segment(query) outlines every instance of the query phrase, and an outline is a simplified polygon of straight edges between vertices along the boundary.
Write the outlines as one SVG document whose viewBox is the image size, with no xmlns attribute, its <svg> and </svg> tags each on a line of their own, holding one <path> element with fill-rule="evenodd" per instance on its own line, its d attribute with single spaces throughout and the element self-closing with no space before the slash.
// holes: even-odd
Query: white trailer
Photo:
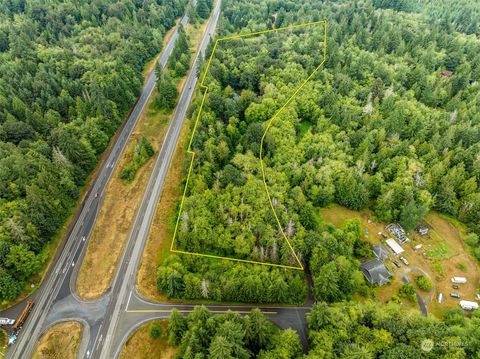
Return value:
<svg viewBox="0 0 480 359">
<path fill-rule="evenodd" d="M 461 307 L 465 310 L 474 310 L 478 309 L 479 306 L 478 303 L 471 301 L 461 300 L 459 303 Z"/>
<path fill-rule="evenodd" d="M 13 325 L 15 322 L 15 320 L 7 318 L 0 318 L 0 325 Z"/>
<path fill-rule="evenodd" d="M 467 279 L 464 277 L 452 277 L 451 280 L 452 283 L 463 284 L 467 282 Z"/>
</svg>

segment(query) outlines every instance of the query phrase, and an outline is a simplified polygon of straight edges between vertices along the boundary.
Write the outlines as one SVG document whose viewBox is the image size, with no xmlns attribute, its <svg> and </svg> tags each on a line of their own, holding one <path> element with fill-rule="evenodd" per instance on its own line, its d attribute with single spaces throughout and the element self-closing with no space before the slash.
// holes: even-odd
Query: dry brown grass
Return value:
<svg viewBox="0 0 480 359">
<path fill-rule="evenodd" d="M 8 335 L 6 331 L 2 329 L 0 329 L 0 359 L 3 359 L 6 353 L 7 347 Z"/>
<path fill-rule="evenodd" d="M 81 323 L 74 321 L 67 322 L 63 322 L 53 326 L 41 337 L 38 343 L 32 359 L 54 358 L 71 359 L 76 359 L 82 336 L 83 329 Z"/>
<path fill-rule="evenodd" d="M 161 320 L 154 320 L 143 325 L 128 339 L 123 347 L 119 357 L 119 359 L 171 359 L 175 357 L 178 349 L 174 347 L 169 346 L 167 340 L 167 331 L 168 319 L 163 319 Z M 153 339 L 149 334 L 149 328 L 152 323 L 156 323 L 160 325 L 162 329 L 162 336 L 157 339 Z"/>
<path fill-rule="evenodd" d="M 451 298 L 449 294 L 455 292 L 461 294 L 461 299 L 474 300 L 480 278 L 479 265 L 469 253 L 468 248 L 463 239 L 466 233 L 465 227 L 458 222 L 433 211 L 425 216 L 425 221 L 431 229 L 428 236 L 421 236 L 413 232 L 409 234 L 412 241 L 402 246 L 405 250 L 404 257 L 408 259 L 410 266 L 422 269 L 433 281 L 432 299 L 429 306 L 429 312 L 441 318 L 441 312 L 447 309 L 458 308 L 459 299 Z M 361 220 L 363 228 L 369 228 L 369 234 L 364 238 L 374 245 L 379 243 L 380 239 L 377 233 L 384 230 L 384 224 L 375 222 L 369 224 L 366 217 L 367 211 L 353 211 L 337 205 L 319 210 L 324 221 L 340 226 L 348 219 L 357 218 Z M 400 269 L 393 266 L 390 260 L 385 263 L 394 276 L 390 285 L 377 288 L 375 292 L 378 299 L 384 303 L 390 300 L 392 296 L 397 294 L 401 284 L 401 274 L 405 269 L 404 264 Z M 459 285 L 459 290 L 452 289 L 451 276 L 467 276 L 467 283 Z M 443 303 L 438 305 L 437 298 L 439 293 L 443 293 Z M 431 256 L 425 255 L 430 250 L 441 255 Z M 405 303 L 405 307 L 415 307 L 415 303 Z M 422 248 L 418 250 L 413 249 L 418 244 L 422 244 Z M 421 295 L 425 299 L 430 295 Z M 464 270 L 459 269 L 460 263 Z"/>
<path fill-rule="evenodd" d="M 187 120 L 182 129 L 172 162 L 168 171 L 159 203 L 154 217 L 137 276 L 137 288 L 140 293 L 147 298 L 154 300 L 165 301 L 169 300 L 166 296 L 158 292 L 155 281 L 157 268 L 170 252 L 170 247 L 173 234 L 173 227 L 171 222 L 175 209 L 176 202 L 179 198 L 183 189 L 180 185 L 183 173 L 183 166 L 186 158 L 184 150 L 188 136 L 189 130 L 189 124 Z M 191 63 L 193 63 L 194 57 L 199 47 L 208 22 L 206 21 L 201 25 L 197 27 L 187 24 L 185 30 L 190 39 L 190 50 L 192 53 Z M 183 87 L 186 79 L 184 78 L 178 82 L 177 88 L 180 92 Z"/>
<path fill-rule="evenodd" d="M 77 294 L 84 299 L 97 299 L 106 292 L 112 281 L 116 266 L 128 237 L 130 228 L 133 222 L 134 216 L 141 202 L 142 196 L 155 162 L 156 155 L 143 166 L 138 171 L 134 181 L 128 184 L 124 183 L 119 176 L 121 169 L 131 158 L 131 154 L 136 141 L 141 136 L 146 136 L 150 141 L 158 154 L 171 117 L 171 115 L 154 109 L 150 99 L 146 113 L 144 112 L 127 144 L 127 148 L 119 162 L 105 192 L 105 197 L 90 240 L 88 249 L 77 279 Z M 188 26 L 186 30 L 190 37 L 191 51 L 195 53 L 200 44 L 201 39 L 206 27 L 206 22 L 198 28 Z M 185 77 L 179 81 L 177 88 L 181 91 L 185 82 Z M 153 276 L 153 290 L 155 290 L 154 275 Z M 156 89 L 151 98 L 152 100 L 156 93 Z"/>
<path fill-rule="evenodd" d="M 121 254 L 136 212 L 141 202 L 142 196 L 154 165 L 155 160 L 162 143 L 169 123 L 170 115 L 152 108 L 149 103 L 147 113 L 144 112 L 128 142 L 126 150 L 122 156 L 107 187 L 102 205 L 77 281 L 77 294 L 85 299 L 94 299 L 102 295 L 110 286 L 117 263 Z M 124 165 L 130 161 L 133 149 L 137 140 L 140 136 L 146 136 L 152 144 L 157 154 L 138 170 L 135 180 L 130 183 L 126 183 L 120 179 L 120 172 Z"/>
<path fill-rule="evenodd" d="M 189 138 L 189 121 L 186 121 L 182 129 L 176 149 L 166 177 L 162 193 L 156 211 L 142 258 L 137 277 L 137 288 L 142 295 L 148 298 L 156 300 L 166 300 L 166 297 L 160 294 L 156 288 L 156 271 L 158 266 L 169 253 L 171 242 L 173 235 L 173 228 L 171 220 L 175 210 L 176 201 L 180 198 L 182 189 L 180 184 L 183 173 L 183 167 L 186 159 L 185 152 L 186 143 Z"/>
<path fill-rule="evenodd" d="M 192 62 L 193 64 L 193 59 L 199 47 L 208 23 L 208 19 L 207 21 L 205 21 L 201 24 L 192 25 L 188 22 L 185 28 L 185 33 L 189 36 L 189 40 L 191 45 L 190 50 L 192 54 Z"/>
</svg>

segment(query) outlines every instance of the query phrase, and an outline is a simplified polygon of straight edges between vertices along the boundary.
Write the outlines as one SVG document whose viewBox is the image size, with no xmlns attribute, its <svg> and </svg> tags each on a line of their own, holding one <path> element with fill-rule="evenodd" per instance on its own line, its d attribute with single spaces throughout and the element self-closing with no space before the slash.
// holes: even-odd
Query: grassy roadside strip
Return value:
<svg viewBox="0 0 480 359">
<path fill-rule="evenodd" d="M 172 217 L 175 212 L 176 204 L 181 194 L 183 188 L 181 183 L 186 157 L 186 147 L 190 126 L 190 121 L 186 120 L 183 126 L 172 161 L 168 170 L 163 189 L 154 217 L 137 275 L 136 283 L 138 291 L 147 298 L 155 300 L 168 301 L 167 297 L 158 292 L 156 285 L 156 273 L 158 265 L 162 262 L 164 258 L 170 254 L 170 241 L 173 236 L 173 231 L 174 227 L 171 222 Z"/>
<path fill-rule="evenodd" d="M 77 354 L 82 337 L 83 327 L 78 321 L 67 321 L 55 325 L 49 329 L 43 334 L 38 343 L 34 353 L 32 359 L 47 359 L 52 358 L 73 359 L 77 358 Z"/>
<path fill-rule="evenodd" d="M 128 236 L 134 216 L 140 204 L 143 193 L 165 135 L 170 119 L 170 114 L 154 109 L 150 100 L 136 127 L 129 139 L 125 150 L 107 186 L 104 199 L 77 280 L 77 294 L 84 299 L 92 299 L 100 297 L 108 288 L 112 280 L 116 265 L 119 259 Z M 120 171 L 131 159 L 136 142 L 142 136 L 146 136 L 157 153 L 147 161 L 137 172 L 135 179 L 130 183 L 126 183 L 120 179 Z"/>
<path fill-rule="evenodd" d="M 166 112 L 155 108 L 152 100 L 156 94 L 156 89 L 131 136 L 128 141 L 126 149 L 122 155 L 105 192 L 105 197 L 90 240 L 86 255 L 79 272 L 77 283 L 77 294 L 84 299 L 95 299 L 104 294 L 110 285 L 118 262 L 129 234 L 130 228 L 133 222 L 134 216 L 140 205 L 143 194 L 170 122 L 173 112 Z M 143 136 L 147 137 L 155 150 L 156 154 L 139 169 L 135 178 L 131 183 L 126 184 L 120 178 L 120 171 L 131 159 L 132 153 L 137 139 Z M 190 27 L 191 32 L 200 32 L 199 35 L 188 34 L 191 38 L 191 52 L 196 53 L 206 27 L 206 22 L 199 28 Z M 183 87 L 186 78 L 182 78 L 178 82 L 179 92 Z"/>
<path fill-rule="evenodd" d="M 170 359 L 174 358 L 177 352 L 177 348 L 170 346 L 167 341 L 167 333 L 168 319 L 152 320 L 144 324 L 139 328 L 129 337 L 124 345 L 118 359 L 128 359 L 132 358 L 141 359 Z M 158 324 L 161 328 L 161 335 L 159 339 L 154 339 L 150 336 L 149 331 L 151 324 Z"/>
<path fill-rule="evenodd" d="M 0 359 L 3 359 L 6 353 L 8 337 L 6 330 L 0 329 Z"/>
<path fill-rule="evenodd" d="M 156 288 L 156 275 L 157 267 L 170 252 L 170 239 L 173 238 L 173 226 L 170 220 L 174 213 L 177 200 L 179 199 L 183 188 L 181 184 L 183 173 L 183 168 L 186 157 L 186 145 L 190 127 L 190 121 L 188 118 L 184 124 L 177 144 L 172 162 L 168 170 L 163 189 L 156 211 L 138 271 L 136 281 L 137 290 L 145 297 L 152 300 L 163 301 L 171 301 L 164 295 L 158 292 Z M 191 63 L 193 63 L 195 54 L 198 50 L 208 22 L 208 20 L 198 26 L 187 24 L 185 30 L 190 39 L 192 58 Z M 178 82 L 177 89 L 180 91 L 184 84 L 185 77 Z"/>
</svg>

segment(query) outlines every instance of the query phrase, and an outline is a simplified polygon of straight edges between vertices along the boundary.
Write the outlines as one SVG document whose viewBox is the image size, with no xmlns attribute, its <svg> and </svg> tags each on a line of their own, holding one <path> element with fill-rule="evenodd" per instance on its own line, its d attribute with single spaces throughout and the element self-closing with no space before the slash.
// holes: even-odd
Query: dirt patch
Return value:
<svg viewBox="0 0 480 359">
<path fill-rule="evenodd" d="M 143 325 L 126 341 L 119 356 L 119 359 L 129 359 L 133 358 L 138 359 L 170 359 L 174 358 L 178 350 L 178 349 L 167 344 L 167 333 L 168 319 L 163 319 L 161 320 L 154 320 Z M 149 331 L 151 324 L 156 324 L 160 326 L 162 334 L 159 339 L 154 339 L 150 336 Z"/>
<path fill-rule="evenodd" d="M 157 268 L 164 258 L 169 255 L 174 226 L 172 222 L 172 218 L 175 211 L 176 204 L 180 197 L 183 189 L 181 182 L 186 155 L 185 150 L 189 132 L 189 121 L 186 121 L 182 129 L 173 158 L 166 177 L 162 193 L 155 214 L 139 268 L 137 279 L 137 289 L 145 297 L 156 300 L 166 300 L 166 297 L 157 292 L 156 285 L 156 274 Z"/>
<path fill-rule="evenodd" d="M 61 358 L 64 359 L 72 359 L 76 358 L 82 336 L 83 329 L 81 323 L 74 321 L 67 322 L 63 322 L 52 327 L 41 337 L 34 353 L 33 359 Z"/>
</svg>

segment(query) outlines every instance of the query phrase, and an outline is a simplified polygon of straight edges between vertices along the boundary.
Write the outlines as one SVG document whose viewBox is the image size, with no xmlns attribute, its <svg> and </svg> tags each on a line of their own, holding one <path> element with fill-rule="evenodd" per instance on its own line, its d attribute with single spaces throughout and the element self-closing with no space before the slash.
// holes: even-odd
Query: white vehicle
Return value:
<svg viewBox="0 0 480 359">
<path fill-rule="evenodd" d="M 0 325 L 13 325 L 15 322 L 15 320 L 7 318 L 0 318 Z"/>
<path fill-rule="evenodd" d="M 14 334 L 10 335 L 8 342 L 8 346 L 13 345 L 15 342 L 17 338 L 17 334 L 16 333 L 12 333 Z"/>
<path fill-rule="evenodd" d="M 471 301 L 461 300 L 459 303 L 461 307 L 465 310 L 474 310 L 478 309 L 479 306 L 478 303 Z"/>
<path fill-rule="evenodd" d="M 467 282 L 467 279 L 464 277 L 452 277 L 451 280 L 452 283 L 456 283 L 463 284 Z"/>
<path fill-rule="evenodd" d="M 410 263 L 406 260 L 407 259 L 402 256 L 400 258 L 400 259 L 404 264 L 408 266 L 409 264 Z"/>
<path fill-rule="evenodd" d="M 439 293 L 438 298 L 438 303 L 441 304 L 443 300 L 443 294 L 441 293 Z"/>
</svg>

